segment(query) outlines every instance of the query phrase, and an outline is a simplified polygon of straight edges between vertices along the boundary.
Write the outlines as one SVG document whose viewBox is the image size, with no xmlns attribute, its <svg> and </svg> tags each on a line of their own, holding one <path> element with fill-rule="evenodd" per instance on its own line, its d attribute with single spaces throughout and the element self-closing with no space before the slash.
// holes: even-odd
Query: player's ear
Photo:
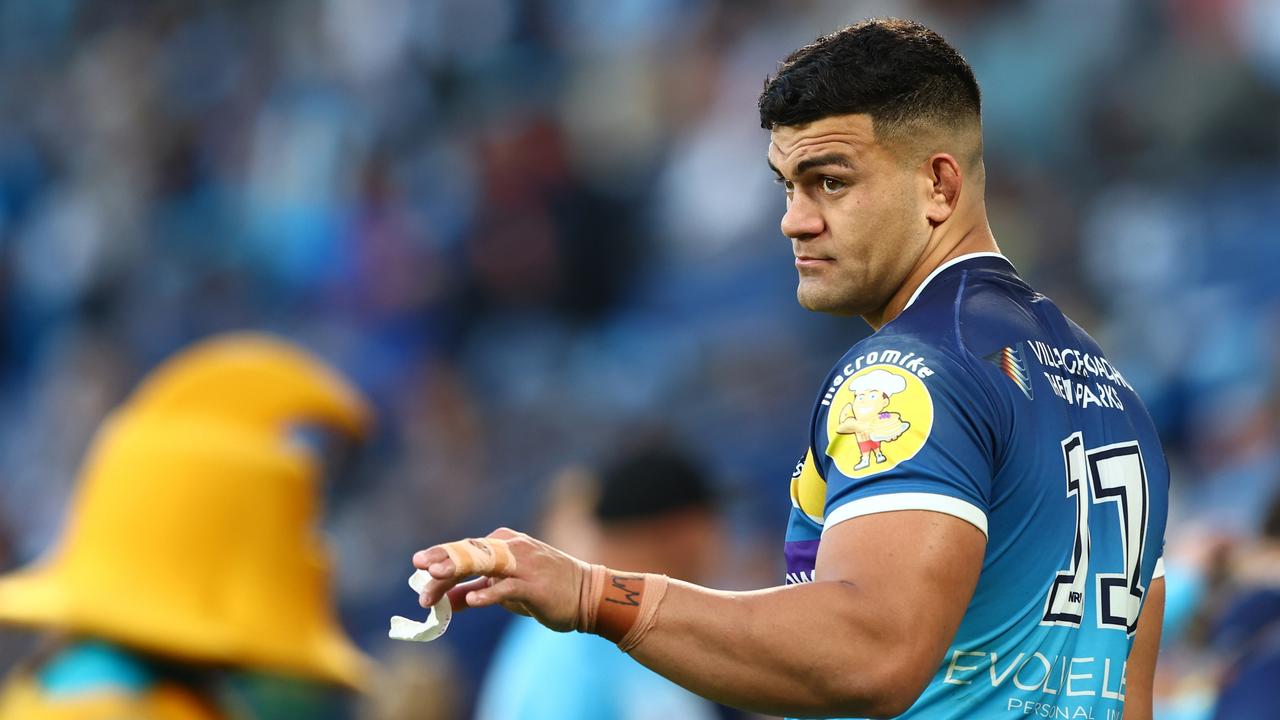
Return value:
<svg viewBox="0 0 1280 720">
<path fill-rule="evenodd" d="M 925 162 L 922 168 L 927 193 L 925 215 L 932 225 L 938 225 L 946 221 L 953 213 L 958 204 L 962 183 L 962 175 L 959 163 L 951 154 L 937 153 L 930 156 Z"/>
</svg>

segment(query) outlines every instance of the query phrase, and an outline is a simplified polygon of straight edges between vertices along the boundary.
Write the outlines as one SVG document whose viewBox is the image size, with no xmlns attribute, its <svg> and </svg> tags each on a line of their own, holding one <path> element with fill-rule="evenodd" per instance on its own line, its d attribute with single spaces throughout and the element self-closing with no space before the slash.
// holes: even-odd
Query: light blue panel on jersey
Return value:
<svg viewBox="0 0 1280 720">
<path fill-rule="evenodd" d="M 959 260 L 933 274 L 899 318 L 857 345 L 835 366 L 814 407 L 810 444 L 791 481 L 792 514 L 786 541 L 787 583 L 811 581 L 822 530 L 870 513 L 907 509 L 940 511 L 969 521 L 988 535 L 986 556 L 975 595 L 934 679 L 904 718 L 1040 717 L 1114 720 L 1123 708 L 1126 662 L 1141 605 L 1163 549 L 1169 472 L 1150 418 L 1135 393 L 1090 337 L 1045 298 L 1024 285 L 1004 258 L 984 253 Z"/>
</svg>

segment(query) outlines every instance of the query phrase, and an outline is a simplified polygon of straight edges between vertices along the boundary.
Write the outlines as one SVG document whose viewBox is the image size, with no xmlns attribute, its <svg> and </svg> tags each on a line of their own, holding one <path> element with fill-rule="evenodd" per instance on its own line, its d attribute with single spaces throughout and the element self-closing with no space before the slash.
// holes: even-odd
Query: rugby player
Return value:
<svg viewBox="0 0 1280 720">
<path fill-rule="evenodd" d="M 455 607 L 505 606 L 555 630 L 592 632 L 608 638 L 638 661 L 695 692 L 728 705 L 771 714 L 812 717 L 1148 719 L 1164 592 L 1162 559 L 1169 471 L 1150 419 L 1137 395 L 1092 339 L 1022 279 L 998 250 L 985 211 L 979 87 L 967 62 L 936 33 L 912 21 L 869 20 L 823 37 L 789 55 L 758 100 L 762 125 L 771 132 L 767 158 L 788 197 L 780 228 L 794 249 L 799 303 L 813 311 L 860 316 L 876 330 L 837 362 L 818 390 L 806 446 L 791 481 L 792 516 L 786 533 L 787 584 L 752 592 L 722 592 L 654 575 L 588 565 L 526 535 L 507 530 L 418 552 L 412 562 L 433 576 L 419 600 L 427 607 L 448 593 Z"/>
</svg>

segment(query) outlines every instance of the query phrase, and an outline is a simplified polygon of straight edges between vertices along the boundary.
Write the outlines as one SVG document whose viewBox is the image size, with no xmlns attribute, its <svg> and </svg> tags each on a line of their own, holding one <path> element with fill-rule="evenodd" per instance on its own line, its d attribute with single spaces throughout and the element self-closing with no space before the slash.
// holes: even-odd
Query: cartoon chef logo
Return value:
<svg viewBox="0 0 1280 720">
<path fill-rule="evenodd" d="M 851 477 L 862 477 L 887 470 L 915 455 L 923 445 L 931 429 L 933 417 L 932 401 L 922 381 L 912 373 L 893 365 L 873 365 L 855 373 L 836 392 L 828 419 L 829 454 L 843 473 Z"/>
</svg>

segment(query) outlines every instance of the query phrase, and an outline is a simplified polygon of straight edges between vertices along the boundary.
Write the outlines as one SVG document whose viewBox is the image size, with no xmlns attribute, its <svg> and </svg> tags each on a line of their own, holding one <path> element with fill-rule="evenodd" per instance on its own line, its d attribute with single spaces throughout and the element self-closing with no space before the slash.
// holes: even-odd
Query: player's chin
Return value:
<svg viewBox="0 0 1280 720">
<path fill-rule="evenodd" d="M 847 301 L 815 278 L 800 277 L 796 293 L 798 303 L 804 308 L 811 311 L 839 315 L 852 315 L 857 313 L 850 310 Z"/>
</svg>

